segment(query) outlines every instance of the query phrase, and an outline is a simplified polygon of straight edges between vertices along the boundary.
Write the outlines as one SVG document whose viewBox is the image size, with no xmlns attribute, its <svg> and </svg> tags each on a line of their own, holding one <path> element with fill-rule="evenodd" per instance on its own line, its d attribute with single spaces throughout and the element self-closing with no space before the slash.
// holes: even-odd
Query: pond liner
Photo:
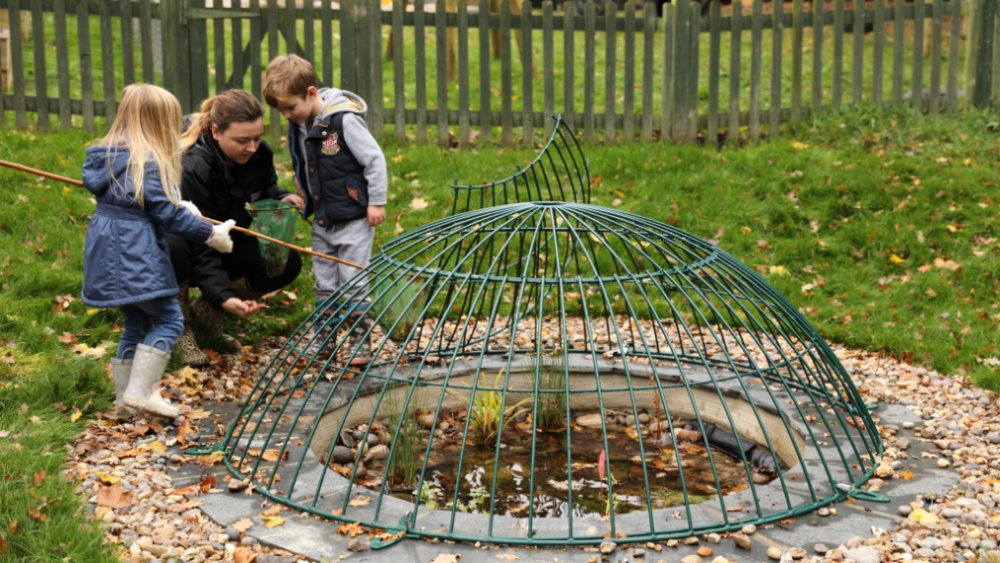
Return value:
<svg viewBox="0 0 1000 563">
<path fill-rule="evenodd" d="M 763 469 L 765 473 L 776 473 L 778 469 L 775 464 L 774 457 L 769 451 L 746 439 L 738 441 L 734 433 L 704 421 L 703 425 L 705 437 L 710 445 L 724 452 L 737 460 L 741 459 L 741 449 L 752 470 Z M 697 426 L 690 429 L 698 430 Z"/>
</svg>

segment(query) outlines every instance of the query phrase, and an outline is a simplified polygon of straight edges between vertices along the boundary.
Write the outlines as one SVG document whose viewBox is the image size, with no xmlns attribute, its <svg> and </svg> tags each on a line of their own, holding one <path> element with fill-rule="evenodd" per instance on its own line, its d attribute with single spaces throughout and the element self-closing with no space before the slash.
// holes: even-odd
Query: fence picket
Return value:
<svg viewBox="0 0 1000 563">
<path fill-rule="evenodd" d="M 489 9 L 489 0 L 479 0 L 478 22 L 479 36 L 480 95 L 480 143 L 485 144 L 491 143 L 492 125 L 492 97 L 490 87 L 490 44 Z M 419 87 L 422 77 L 418 77 L 418 113 L 417 117 L 418 125 L 418 140 L 420 140 L 420 99 Z M 420 31 L 418 35 L 422 33 L 422 25 L 423 12 L 418 1 L 415 6 L 419 10 Z M 418 68 L 420 68 L 421 49 L 417 49 Z"/>
<path fill-rule="evenodd" d="M 393 0 L 392 19 L 394 102 L 394 128 L 396 139 L 399 143 L 405 141 L 405 103 L 404 30 L 403 26 L 404 0 Z"/>
<path fill-rule="evenodd" d="M 970 107 L 972 103 L 975 84 L 975 78 L 974 71 L 975 67 L 976 51 L 975 47 L 978 42 L 978 35 L 979 28 L 974 19 L 981 11 L 980 6 L 981 0 L 968 0 L 967 4 L 969 17 L 969 25 L 967 29 L 966 44 L 966 51 L 964 77 L 963 107 Z"/>
<path fill-rule="evenodd" d="M 296 2 L 292 1 L 285 1 L 283 36 L 285 40 L 285 45 L 286 55 L 297 54 L 296 21 Z"/>
<path fill-rule="evenodd" d="M 939 112 L 940 98 L 941 50 L 942 32 L 942 28 L 944 8 L 942 0 L 933 0 L 932 41 L 930 85 L 930 102 L 929 111 L 931 115 L 935 115 Z"/>
<path fill-rule="evenodd" d="M 257 99 L 261 99 L 262 89 L 262 59 L 261 52 L 262 48 L 261 43 L 262 38 L 261 34 L 262 22 L 262 18 L 252 18 L 249 23 L 249 35 L 251 91 Z M 259 0 L 250 0 L 250 9 L 251 13 L 260 14 Z M 277 111 L 276 110 L 271 109 L 271 120 Z"/>
<path fill-rule="evenodd" d="M 605 39 L 606 43 L 605 56 L 604 118 L 604 137 L 605 143 L 609 144 L 614 141 L 616 126 L 615 111 L 616 99 L 615 89 L 616 83 L 616 56 L 617 4 L 610 2 L 605 5 Z"/>
<path fill-rule="evenodd" d="M 243 20 L 239 18 L 231 18 L 231 32 L 230 36 L 232 53 L 232 70 L 230 75 L 231 79 L 232 88 L 243 89 L 244 85 L 245 68 L 243 54 Z M 238 5 L 234 5 L 233 10 L 239 15 L 244 12 Z M 223 87 L 229 87 L 229 81 Z"/>
<path fill-rule="evenodd" d="M 80 69 L 81 99 L 84 129 L 87 133 L 92 135 L 95 131 L 94 120 L 94 107 L 92 61 L 90 41 L 78 41 L 78 54 Z M 77 19 L 78 37 L 90 37 L 89 30 L 89 11 L 87 2 L 77 2 Z M 13 65 L 15 81 L 15 119 L 17 111 L 17 66 Z M 19 22 L 19 17 L 11 19 L 11 34 L 15 36 L 15 19 Z M 20 0 L 11 0 L 10 7 L 12 13 L 16 13 L 14 6 Z M 15 45 L 12 44 L 11 54 L 13 58 Z M 19 44 L 15 46 L 19 48 Z"/>
<path fill-rule="evenodd" d="M 588 1 L 585 5 L 585 34 L 584 95 L 584 140 L 589 143 L 594 139 L 595 119 L 594 111 L 595 99 L 595 47 L 596 27 L 596 3 Z"/>
<path fill-rule="evenodd" d="M 521 6 L 521 47 L 520 51 L 522 76 L 522 117 L 521 121 L 522 131 L 522 141 L 525 146 L 531 147 L 532 141 L 534 116 L 533 115 L 533 62 L 531 16 L 532 2 L 523 2 Z"/>
<path fill-rule="evenodd" d="M 111 0 L 99 0 L 99 18 L 102 41 L 102 70 L 105 117 L 106 127 L 110 127 L 115 117 L 116 104 L 114 63 L 114 44 L 111 39 L 113 35 L 111 23 Z"/>
<path fill-rule="evenodd" d="M 731 9 L 731 31 L 730 66 L 729 123 L 726 141 L 734 145 L 738 144 L 740 124 L 740 110 L 739 106 L 740 96 L 740 87 L 742 28 L 742 3 L 734 2 Z"/>
<path fill-rule="evenodd" d="M 853 36 L 852 77 L 852 103 L 857 104 L 861 102 L 862 95 L 863 67 L 863 47 L 864 43 L 865 19 L 864 2 L 860 0 L 855 0 L 854 5 Z"/>
<path fill-rule="evenodd" d="M 333 39 L 332 22 L 333 18 L 332 7 L 332 0 L 320 0 L 320 18 L 321 22 L 320 27 L 322 50 L 323 69 L 322 73 L 324 86 L 331 87 L 335 86 L 333 76 Z"/>
<path fill-rule="evenodd" d="M 437 112 L 438 144 L 443 147 L 447 146 L 449 139 L 447 101 L 447 52 L 446 7 L 445 0 L 436 0 L 435 6 L 436 44 L 436 59 L 437 69 L 436 80 L 437 102 L 436 106 Z"/>
<path fill-rule="evenodd" d="M 923 94 L 923 90 L 922 86 L 923 78 L 923 63 L 924 53 L 923 42 L 924 36 L 925 0 L 914 0 L 914 20 L 912 66 L 912 79 L 911 102 L 918 111 L 922 110 Z"/>
<path fill-rule="evenodd" d="M 550 137 L 552 132 L 554 123 L 551 117 L 555 112 L 554 85 L 554 46 L 553 42 L 554 22 L 554 7 L 551 0 L 546 0 L 543 4 L 543 79 L 543 124 L 546 139 Z"/>
<path fill-rule="evenodd" d="M 872 79 L 872 103 L 877 106 L 882 105 L 883 84 L 884 48 L 885 38 L 884 34 L 885 22 L 885 0 L 875 0 L 874 10 L 875 8 L 874 33 Z"/>
<path fill-rule="evenodd" d="M 356 78 L 358 86 L 357 92 L 370 106 L 374 103 L 372 73 L 373 67 L 372 60 L 373 56 L 381 63 L 381 52 L 372 53 L 369 46 L 371 30 L 370 14 L 371 0 L 356 0 L 354 5 L 356 12 L 354 20 L 355 35 Z M 295 2 L 287 2 L 292 6 L 294 11 Z M 374 134 L 374 124 L 370 124 Z M 294 33 L 294 19 L 292 23 Z"/>
<path fill-rule="evenodd" d="M 897 103 L 902 103 L 903 99 L 903 66 L 905 47 L 905 42 L 903 4 L 903 0 L 893 0 L 894 20 L 893 45 L 893 101 Z"/>
<path fill-rule="evenodd" d="M 45 43 L 45 25 L 41 2 L 31 2 L 31 14 L 34 61 L 35 68 L 34 79 L 36 98 L 36 111 L 37 129 L 41 132 L 47 132 L 50 124 L 48 106 Z"/>
<path fill-rule="evenodd" d="M 818 115 L 822 108 L 823 46 L 824 11 L 824 2 L 818 1 L 812 3 L 813 8 L 812 13 L 813 18 L 812 37 L 813 66 L 811 107 L 813 116 Z"/>
<path fill-rule="evenodd" d="M 625 25 L 624 52 L 623 101 L 623 111 L 622 142 L 629 143 L 633 142 L 635 120 L 634 107 L 635 59 L 635 15 L 636 7 L 633 0 L 629 0 L 625 5 L 624 21 Z"/>
<path fill-rule="evenodd" d="M 721 2 L 710 2 L 710 38 L 709 67 L 708 122 L 705 137 L 706 143 L 710 146 L 714 146 L 718 139 L 718 120 L 720 59 L 721 41 Z"/>
<path fill-rule="evenodd" d="M 367 119 L 375 139 L 381 139 L 385 132 L 384 90 L 383 69 L 381 58 L 382 48 L 382 30 L 381 9 L 380 0 L 372 0 L 368 3 L 370 16 L 367 31 L 369 42 L 363 47 L 368 51 L 370 59 L 369 65 L 372 87 L 370 93 L 369 108 L 375 114 Z"/>
<path fill-rule="evenodd" d="M 762 55 L 763 25 L 762 0 L 753 0 L 751 24 L 752 28 L 751 37 L 751 77 L 749 111 L 749 132 L 750 140 L 755 143 L 760 140 L 761 106 Z"/>
<path fill-rule="evenodd" d="M 690 37 L 687 51 L 690 53 L 689 74 L 690 82 L 686 87 L 688 91 L 687 104 L 688 114 L 687 119 L 688 129 L 687 134 L 690 141 L 697 140 L 698 124 L 699 82 L 699 62 L 701 42 L 701 26 L 700 3 L 695 0 L 689 6 Z"/>
<path fill-rule="evenodd" d="M 150 0 L 139 0 L 140 13 L 139 24 L 142 55 L 142 74 L 144 83 L 155 84 L 155 70 L 152 34 L 152 12 Z M 164 19 L 163 13 L 161 4 L 160 21 Z M 163 29 L 161 22 L 161 34 Z"/>
<path fill-rule="evenodd" d="M 501 2 L 500 30 L 501 54 L 501 146 L 509 146 L 513 144 L 512 92 L 511 39 L 511 14 L 509 2 Z"/>
<path fill-rule="evenodd" d="M 66 21 L 66 9 L 65 0 L 53 0 L 53 19 L 56 41 L 56 61 L 59 98 L 58 108 L 60 121 L 60 127 L 64 130 L 69 130 L 72 126 L 72 118 L 70 96 L 70 84 L 68 47 Z M 0 109 L 3 103 L 0 99 Z M 0 113 L 4 112 L 1 108 Z"/>
<path fill-rule="evenodd" d="M 214 52 L 215 87 L 216 95 L 226 90 L 226 52 L 225 29 L 225 18 L 214 18 L 213 24 L 214 30 L 213 36 Z M 239 58 L 237 51 L 233 51 L 233 61 Z M 230 21 L 235 25 L 240 21 L 237 18 Z"/>
<path fill-rule="evenodd" d="M 208 97 L 209 91 L 209 79 L 207 19 L 188 19 L 187 24 L 190 48 L 190 103 L 184 112 L 190 112 L 198 109 L 202 101 Z M 188 0 L 189 8 L 204 8 L 206 4 L 205 0 Z"/>
<path fill-rule="evenodd" d="M 469 51 L 468 28 L 468 0 L 458 0 L 458 39 L 457 43 L 458 53 L 459 105 L 459 146 L 466 149 L 469 145 L 470 133 L 470 126 L 469 87 Z"/>
<path fill-rule="evenodd" d="M 949 25 L 949 49 L 947 79 L 947 111 L 950 115 L 957 110 L 958 64 L 960 44 L 961 18 L 961 2 L 956 0 L 952 0 L 948 3 L 951 10 Z"/>
<path fill-rule="evenodd" d="M 791 123 L 794 127 L 801 118 L 802 76 L 803 56 L 802 52 L 803 44 L 803 0 L 794 0 L 793 6 L 792 63 L 791 106 Z"/>
<path fill-rule="evenodd" d="M 310 62 L 316 68 L 315 51 L 315 15 L 314 2 L 311 0 L 303 4 L 303 24 L 304 58 Z M 239 20 L 232 20 L 233 25 L 237 24 Z M 374 59 L 379 60 L 379 54 L 377 53 Z M 234 8 L 239 4 L 234 2 Z"/>
<path fill-rule="evenodd" d="M 780 131 L 781 115 L 781 77 L 783 30 L 784 19 L 780 10 L 773 10 L 772 15 L 772 63 L 770 107 L 769 106 L 770 115 L 769 136 L 776 139 Z"/>
<path fill-rule="evenodd" d="M 648 141 L 652 139 L 653 108 L 653 81 L 654 47 L 656 23 L 655 3 L 643 3 L 643 67 L 642 90 L 641 131 L 641 140 Z"/>
<path fill-rule="evenodd" d="M 844 30 L 845 23 L 844 12 L 844 0 L 835 0 L 834 6 L 832 80 L 831 102 L 834 109 L 839 109 L 842 103 L 843 89 L 843 82 Z"/>
<path fill-rule="evenodd" d="M 661 141 L 666 142 L 672 138 L 671 127 L 673 100 L 673 73 L 675 69 L 673 51 L 673 44 L 675 32 L 675 13 L 676 8 L 674 4 L 664 4 L 662 8 L 663 36 L 663 54 L 661 94 Z M 755 0 L 759 2 L 763 0 Z"/>
<path fill-rule="evenodd" d="M 575 21 L 575 7 L 573 3 L 564 2 L 562 6 L 564 11 L 564 71 L 563 117 L 570 130 L 574 132 L 576 127 L 575 112 L 575 94 L 574 90 L 575 74 L 575 31 L 574 27 Z"/>
<path fill-rule="evenodd" d="M 274 1 L 267 1 L 267 13 L 268 61 L 272 60 L 279 55 L 279 20 L 278 3 Z M 353 25 L 348 24 L 347 28 L 352 30 L 349 34 L 345 33 L 344 26 L 342 26 L 342 61 L 349 58 L 353 61 Z M 277 142 L 280 137 L 280 115 L 276 108 L 271 107 L 269 118 L 272 142 Z M 350 91 L 355 91 L 355 85 L 352 74 L 342 72 L 345 82 L 341 87 Z M 342 0 L 341 5 L 341 14 L 351 9 L 354 0 Z M 348 75 L 352 77 L 348 83 L 347 79 Z"/>
<path fill-rule="evenodd" d="M 123 80 L 123 87 L 135 83 L 134 39 L 133 36 L 132 18 L 133 4 L 132 0 L 127 2 L 119 0 L 120 17 L 121 37 L 120 43 L 122 58 Z"/>
<path fill-rule="evenodd" d="M 673 117 L 672 131 L 674 140 L 679 141 L 686 140 L 689 131 L 687 106 L 689 74 L 688 69 L 692 58 L 688 55 L 691 42 L 690 2 L 681 0 L 674 5 L 675 15 L 675 21 L 674 28 L 675 32 L 673 53 L 674 63 L 673 88 L 674 92 L 672 113 Z"/>
</svg>

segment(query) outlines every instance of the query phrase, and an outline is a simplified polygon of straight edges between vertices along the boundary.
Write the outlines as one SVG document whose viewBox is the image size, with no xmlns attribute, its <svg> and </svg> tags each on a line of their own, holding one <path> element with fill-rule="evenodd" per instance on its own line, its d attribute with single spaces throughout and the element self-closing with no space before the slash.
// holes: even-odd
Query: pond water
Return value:
<svg viewBox="0 0 1000 563">
<path fill-rule="evenodd" d="M 570 486 L 572 490 L 572 511 L 575 516 L 607 514 L 608 508 L 608 480 L 600 477 L 597 463 L 604 446 L 601 429 L 572 425 L 569 438 L 565 429 L 538 433 L 534 456 L 534 479 L 532 483 L 532 442 L 530 432 L 505 429 L 498 463 L 495 447 L 466 446 L 460 474 L 458 465 L 462 447 L 457 443 L 435 446 L 430 454 L 425 487 L 420 502 L 428 506 L 432 501 L 439 509 L 450 509 L 459 482 L 459 510 L 527 517 L 532 503 L 535 517 L 561 517 L 570 510 Z M 749 478 L 740 461 L 713 447 L 711 460 L 702 443 L 679 442 L 679 451 L 684 479 L 682 483 L 677 454 L 668 440 L 669 447 L 658 447 L 654 438 L 644 439 L 645 463 L 641 463 L 638 440 L 623 433 L 608 431 L 608 447 L 616 514 L 648 509 L 649 503 L 655 509 L 685 506 L 685 490 L 689 503 L 694 504 L 715 498 L 720 487 L 725 495 L 748 487 Z M 393 495 L 412 502 L 418 496 L 411 490 L 394 490 Z M 384 461 L 376 461 L 370 468 L 375 474 L 384 472 Z M 496 466 L 496 496 L 490 498 Z M 567 445 L 568 437 L 572 453 L 570 461 Z"/>
</svg>

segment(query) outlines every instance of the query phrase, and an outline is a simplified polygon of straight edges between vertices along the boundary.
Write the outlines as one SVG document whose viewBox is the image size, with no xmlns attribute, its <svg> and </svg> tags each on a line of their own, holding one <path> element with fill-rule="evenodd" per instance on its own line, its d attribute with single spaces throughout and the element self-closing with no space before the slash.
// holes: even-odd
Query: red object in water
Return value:
<svg viewBox="0 0 1000 563">
<path fill-rule="evenodd" d="M 606 474 L 606 453 L 604 449 L 600 453 L 598 466 L 600 479 L 603 480 Z"/>
</svg>

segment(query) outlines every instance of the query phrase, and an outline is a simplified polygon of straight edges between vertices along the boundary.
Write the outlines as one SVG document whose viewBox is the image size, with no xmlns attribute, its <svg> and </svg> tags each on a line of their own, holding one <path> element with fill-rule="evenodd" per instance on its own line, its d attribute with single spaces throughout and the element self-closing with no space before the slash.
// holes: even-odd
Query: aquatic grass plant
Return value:
<svg viewBox="0 0 1000 563">
<path fill-rule="evenodd" d="M 537 428 L 545 430 L 564 426 L 566 419 L 566 398 L 563 392 L 566 388 L 565 359 L 562 354 L 554 354 L 546 361 L 540 356 L 534 359 L 529 375 L 532 379 L 530 389 L 537 382 L 538 399 L 535 410 L 535 417 Z"/>
<path fill-rule="evenodd" d="M 417 421 L 415 404 L 419 402 L 414 399 L 408 405 L 404 405 L 405 400 L 396 393 L 387 392 L 382 405 L 384 417 L 387 421 L 384 428 L 394 429 L 398 427 L 399 431 L 393 444 L 394 450 L 389 464 L 386 471 L 386 477 L 391 485 L 397 488 L 405 488 L 413 486 L 420 468 L 420 439 L 418 433 L 419 427 Z"/>
<path fill-rule="evenodd" d="M 499 435 L 501 429 L 509 425 L 520 412 L 526 410 L 522 406 L 532 399 L 526 398 L 513 405 L 504 406 L 503 399 L 503 393 L 495 390 L 487 390 L 481 389 L 488 384 L 483 373 L 480 388 L 476 390 L 474 397 L 465 397 L 446 388 L 446 393 L 463 403 L 470 418 L 469 426 L 475 442 L 483 448 Z M 499 389 L 505 370 L 501 369 L 498 373 L 492 385 L 492 389 Z"/>
</svg>

